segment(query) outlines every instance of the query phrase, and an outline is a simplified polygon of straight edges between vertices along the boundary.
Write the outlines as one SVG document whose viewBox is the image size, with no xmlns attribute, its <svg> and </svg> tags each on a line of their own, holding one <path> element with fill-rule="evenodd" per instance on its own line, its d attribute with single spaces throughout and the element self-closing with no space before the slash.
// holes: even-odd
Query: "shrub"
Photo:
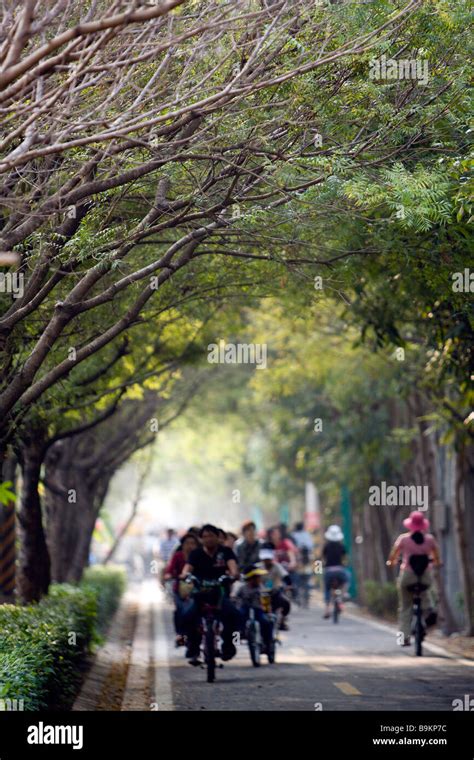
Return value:
<svg viewBox="0 0 474 760">
<path fill-rule="evenodd" d="M 391 582 L 380 583 L 372 580 L 366 580 L 364 585 L 366 604 L 370 612 L 380 617 L 388 617 L 392 618 L 396 616 L 398 604 L 398 597 L 396 584 Z"/>
<path fill-rule="evenodd" d="M 97 599 L 97 627 L 100 632 L 104 631 L 117 608 L 126 585 L 126 575 L 123 567 L 110 565 L 111 566 L 94 566 L 86 569 L 83 577 L 82 586 L 93 591 Z"/>
<path fill-rule="evenodd" d="M 125 585 L 124 574 L 115 568 L 92 568 L 86 575 L 85 580 L 77 586 L 66 584 L 52 584 L 48 595 L 37 604 L 26 606 L 0 605 L 0 699 L 23 700 L 25 710 L 56 709 L 69 709 L 72 703 L 81 679 L 81 671 L 87 654 L 117 607 Z"/>
</svg>

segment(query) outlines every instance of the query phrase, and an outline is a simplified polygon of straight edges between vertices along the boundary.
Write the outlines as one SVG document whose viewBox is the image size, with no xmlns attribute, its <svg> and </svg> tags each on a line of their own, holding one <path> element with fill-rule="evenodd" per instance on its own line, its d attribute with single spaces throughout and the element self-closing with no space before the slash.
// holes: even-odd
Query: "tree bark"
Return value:
<svg viewBox="0 0 474 760">
<path fill-rule="evenodd" d="M 430 507 L 429 512 L 432 533 L 439 542 L 440 537 L 436 520 L 436 514 L 435 503 L 441 499 L 436 470 L 436 450 L 433 436 L 425 419 L 422 419 L 428 411 L 420 393 L 416 392 L 414 396 L 415 409 L 419 430 L 418 440 L 423 466 L 423 480 L 422 485 L 428 485 Z M 445 634 L 450 634 L 458 628 L 448 600 L 442 573 L 437 570 L 433 573 L 439 600 L 440 626 Z"/>
<path fill-rule="evenodd" d="M 20 461 L 22 476 L 22 486 L 18 514 L 20 545 L 18 572 L 18 592 L 20 600 L 26 603 L 39 600 L 48 590 L 50 582 L 50 560 L 43 527 L 41 502 L 38 489 L 45 448 L 44 432 L 36 429 L 28 440 L 23 437 L 20 452 Z"/>
<path fill-rule="evenodd" d="M 466 527 L 466 508 L 465 497 L 466 475 L 470 469 L 470 481 L 473 477 L 472 465 L 469 461 L 464 444 L 460 444 L 456 459 L 456 476 L 453 512 L 462 587 L 463 591 L 465 627 L 464 633 L 468 636 L 474 636 L 474 586 L 470 562 L 468 538 Z"/>
<path fill-rule="evenodd" d="M 0 603 L 12 603 L 15 597 L 16 581 L 16 517 L 15 500 L 8 504 L 0 504 Z M 12 450 L 6 446 L 0 453 L 0 482 L 12 482 L 11 490 L 16 493 L 16 480 L 17 460 Z"/>
<path fill-rule="evenodd" d="M 58 582 L 77 582 L 81 579 L 84 569 L 88 565 L 90 548 L 93 532 L 113 474 L 135 451 L 152 442 L 156 435 L 150 433 L 149 420 L 156 411 L 158 401 L 155 391 L 148 391 L 142 400 L 124 402 L 114 413 L 93 426 L 70 435 L 61 437 L 50 443 L 45 460 L 45 474 L 44 483 L 46 487 L 45 503 L 47 520 L 47 540 L 51 556 L 53 579 Z M 182 404 L 175 416 L 181 412 Z"/>
<path fill-rule="evenodd" d="M 70 439 L 57 442 L 48 453 L 45 462 L 45 470 L 47 530 L 47 538 L 51 559 L 51 569 L 52 577 L 55 582 L 79 582 L 88 563 L 90 545 L 94 528 L 108 485 L 110 478 L 106 473 L 84 467 L 81 461 L 79 447 L 81 435 Z"/>
</svg>

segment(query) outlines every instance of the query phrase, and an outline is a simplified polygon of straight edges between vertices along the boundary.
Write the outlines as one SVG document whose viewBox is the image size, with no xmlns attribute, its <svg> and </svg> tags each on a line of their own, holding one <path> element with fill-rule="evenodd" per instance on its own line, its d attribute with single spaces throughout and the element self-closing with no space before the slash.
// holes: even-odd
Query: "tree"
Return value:
<svg viewBox="0 0 474 760">
<path fill-rule="evenodd" d="M 296 144 L 299 132 L 283 124 L 286 97 L 294 98 L 293 79 L 322 71 L 344 60 L 349 74 L 352 56 L 363 54 L 409 19 L 421 2 L 412 0 L 386 20 L 386 3 L 373 18 L 367 33 L 348 20 L 346 40 L 337 19 L 319 9 L 309 13 L 305 2 L 275 3 L 256 11 L 253 5 L 209 3 L 171 13 L 177 2 L 151 8 L 126 9 L 123 14 L 111 15 L 103 4 L 87 7 L 85 18 L 67 2 L 55 5 L 40 19 L 36 2 L 6 17 L 1 105 L 9 112 L 3 136 L 0 170 L 4 177 L 2 247 L 20 252 L 20 273 L 28 275 L 23 296 L 14 300 L 0 322 L 4 360 L 0 408 L 5 424 L 4 441 L 14 434 L 10 420 L 71 372 L 73 368 L 134 326 L 156 291 L 201 253 L 202 243 L 217 235 L 220 247 L 233 224 L 228 211 L 237 204 L 280 203 L 299 189 L 278 175 L 280 167 L 297 160 L 304 149 Z M 51 364 L 51 351 L 94 309 L 93 323 L 100 319 L 104 328 L 84 336 L 72 360 L 62 341 L 63 359 Z M 19 349 L 26 334 L 33 341 L 27 356 Z M 305 188 L 322 180 L 315 175 L 304 178 Z M 297 36 L 312 43 L 311 49 L 298 45 Z M 137 36 L 141 43 L 140 54 L 132 54 Z M 30 329 L 39 317 L 41 330 Z M 327 82 L 328 97 L 336 82 Z M 305 116 L 305 132 L 313 121 Z M 120 302 L 117 312 L 107 306 Z M 49 42 L 41 44 L 47 30 Z"/>
</svg>

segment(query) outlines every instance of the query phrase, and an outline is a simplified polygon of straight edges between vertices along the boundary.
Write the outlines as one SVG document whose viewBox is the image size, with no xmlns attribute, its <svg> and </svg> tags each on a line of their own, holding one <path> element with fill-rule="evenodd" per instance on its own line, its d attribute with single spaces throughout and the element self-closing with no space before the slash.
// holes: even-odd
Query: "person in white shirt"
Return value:
<svg viewBox="0 0 474 760">
<path fill-rule="evenodd" d="M 166 538 L 162 539 L 159 546 L 159 557 L 166 565 L 179 544 L 179 540 L 177 535 L 173 528 L 169 528 L 166 532 Z"/>
</svg>

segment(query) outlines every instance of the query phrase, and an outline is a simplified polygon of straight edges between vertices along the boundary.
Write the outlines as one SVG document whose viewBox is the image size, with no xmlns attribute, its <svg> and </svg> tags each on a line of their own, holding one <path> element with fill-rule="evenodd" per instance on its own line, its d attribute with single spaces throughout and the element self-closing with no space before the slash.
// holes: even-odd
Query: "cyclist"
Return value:
<svg viewBox="0 0 474 760">
<path fill-rule="evenodd" d="M 166 565 L 169 561 L 179 545 L 179 539 L 174 529 L 170 528 L 166 530 L 166 537 L 161 540 L 159 547 L 159 557 Z"/>
<path fill-rule="evenodd" d="M 410 565 L 410 556 L 425 555 L 432 559 L 434 566 L 441 566 L 439 550 L 435 537 L 429 533 L 429 522 L 420 511 L 414 511 L 402 522 L 409 532 L 401 534 L 395 541 L 386 564 L 391 567 L 396 564 L 400 555 L 402 559 L 397 585 L 399 596 L 399 629 L 404 635 L 403 646 L 410 646 L 410 638 L 413 601 L 413 595 L 407 586 L 416 583 L 418 579 Z M 429 566 L 420 578 L 420 582 L 430 588 L 421 593 L 422 609 L 425 616 L 425 622 L 428 627 L 436 623 L 437 615 L 434 609 L 434 601 L 431 591 L 432 579 Z"/>
<path fill-rule="evenodd" d="M 184 631 L 182 622 L 182 618 L 185 611 L 190 605 L 189 595 L 186 593 L 182 586 L 180 590 L 180 577 L 191 552 L 199 546 L 199 542 L 198 537 L 191 533 L 187 533 L 181 540 L 181 544 L 172 556 L 164 570 L 163 581 L 173 580 L 173 584 L 172 588 L 175 605 L 174 622 L 176 634 L 176 646 L 181 646 L 184 642 Z"/>
<path fill-rule="evenodd" d="M 271 528 L 268 533 L 269 540 L 274 544 L 275 550 L 275 557 L 277 561 L 284 565 L 291 575 L 291 572 L 296 568 L 297 549 L 294 543 L 289 537 L 284 524 L 280 523 L 279 525 Z"/>
<path fill-rule="evenodd" d="M 235 551 L 235 545 L 238 539 L 237 535 L 231 531 L 227 531 L 227 537 L 224 543 L 224 545 Z"/>
<path fill-rule="evenodd" d="M 275 553 L 272 548 L 264 546 L 261 550 L 259 555 L 264 567 L 268 574 L 264 582 L 264 586 L 271 591 L 271 597 L 272 611 L 276 612 L 281 609 L 282 618 L 279 626 L 281 630 L 288 630 L 288 626 L 287 619 L 291 609 L 291 604 L 284 590 L 291 587 L 291 579 L 289 574 L 283 565 L 275 561 Z"/>
<path fill-rule="evenodd" d="M 300 603 L 305 596 L 309 599 L 310 587 L 310 581 L 312 573 L 313 539 L 310 533 L 304 529 L 304 524 L 301 522 L 295 524 L 295 527 L 291 537 L 298 550 L 295 577 L 298 594 L 297 595 L 300 599 Z"/>
<path fill-rule="evenodd" d="M 241 570 L 252 564 L 257 563 L 259 559 L 259 553 L 263 542 L 257 537 L 256 528 L 256 524 L 249 520 L 244 522 L 241 529 L 242 533 L 242 537 L 237 540 L 234 547 L 234 550 L 237 556 L 238 563 Z"/>
<path fill-rule="evenodd" d="M 263 584 L 263 580 L 268 574 L 266 570 L 256 564 L 254 564 L 245 569 L 243 576 L 245 582 L 236 593 L 235 598 L 239 604 L 239 609 L 242 619 L 241 624 L 243 633 L 245 630 L 245 626 L 249 616 L 249 612 L 251 608 L 254 610 L 255 618 L 259 623 L 264 645 L 267 645 L 272 636 L 272 624 L 266 615 L 262 605 L 261 594 Z"/>
<path fill-rule="evenodd" d="M 343 560 L 347 553 L 346 549 L 343 543 L 344 537 L 342 530 L 338 525 L 333 524 L 329 526 L 325 534 L 326 542 L 323 548 L 324 576 L 324 597 L 326 606 L 323 616 L 327 620 L 330 616 L 331 589 L 335 580 L 340 586 L 342 590 L 348 582 L 348 574 L 347 570 L 343 565 Z"/>
<path fill-rule="evenodd" d="M 199 536 L 203 545 L 191 552 L 181 574 L 181 578 L 186 578 L 190 573 L 200 580 L 217 580 L 225 574 L 229 576 L 229 580 L 238 578 L 239 574 L 236 557 L 233 551 L 227 547 L 219 544 L 219 529 L 211 524 L 206 524 L 201 528 Z M 232 640 L 234 632 L 240 631 L 240 615 L 229 598 L 229 590 L 227 589 L 219 613 L 223 626 L 223 637 L 222 660 L 230 660 L 237 652 Z M 199 625 L 200 621 L 199 604 L 194 597 L 190 606 L 183 615 L 183 624 L 186 631 L 188 644 L 186 656 L 193 664 L 197 663 L 200 647 L 200 638 Z"/>
</svg>

